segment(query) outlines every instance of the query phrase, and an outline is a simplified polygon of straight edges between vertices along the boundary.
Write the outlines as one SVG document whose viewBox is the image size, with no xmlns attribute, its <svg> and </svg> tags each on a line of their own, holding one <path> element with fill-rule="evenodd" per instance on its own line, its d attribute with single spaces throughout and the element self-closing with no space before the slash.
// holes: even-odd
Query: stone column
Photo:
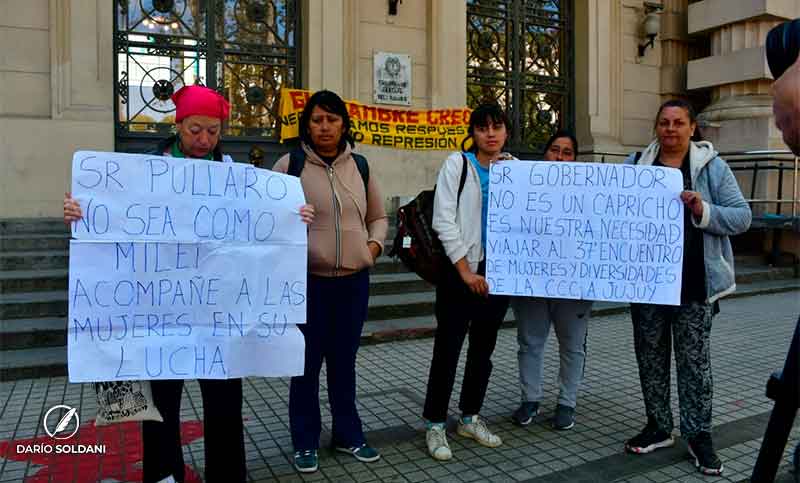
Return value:
<svg viewBox="0 0 800 483">
<path fill-rule="evenodd" d="M 575 74 L 576 130 L 582 151 L 607 152 L 621 152 L 621 138 L 623 119 L 621 106 L 623 93 L 623 36 L 621 32 L 622 10 L 622 2 L 602 0 L 575 0 Z"/>
<path fill-rule="evenodd" d="M 705 130 L 705 135 L 720 149 L 726 151 L 737 151 L 761 149 L 780 149 L 785 148 L 774 126 L 769 91 L 771 77 L 766 62 L 764 45 L 768 31 L 785 19 L 800 16 L 800 4 L 796 2 L 780 2 L 764 0 L 705 0 L 689 5 L 689 33 L 708 35 L 711 45 L 711 56 L 689 62 L 687 83 L 689 89 L 711 89 L 712 103 L 700 115 L 714 126 Z"/>
<path fill-rule="evenodd" d="M 772 78 L 766 62 L 765 41 L 770 29 L 784 20 L 800 16 L 800 2 L 777 0 L 704 0 L 689 6 L 689 33 L 707 36 L 710 42 L 711 56 L 689 62 L 687 77 L 688 89 L 710 89 L 712 102 L 700 115 L 701 119 L 710 122 L 710 127 L 704 128 L 704 135 L 720 152 L 786 149 L 774 122 L 770 89 Z M 760 174 L 756 181 L 755 191 L 751 193 L 752 175 L 748 170 L 736 173 L 745 197 L 774 198 L 778 190 L 778 173 Z M 755 205 L 753 209 L 755 215 L 775 211 L 775 205 Z M 784 189 L 792 187 L 785 183 Z"/>
<path fill-rule="evenodd" d="M 429 30 L 430 42 L 430 94 L 432 107 L 446 107 L 461 106 L 466 104 L 466 60 L 467 56 L 466 9 L 465 3 L 461 0 L 430 0 L 431 17 Z"/>
<path fill-rule="evenodd" d="M 344 34 L 345 24 L 344 14 L 345 10 L 344 0 L 327 0 L 323 2 L 315 0 L 303 0 L 302 7 L 303 37 L 301 50 L 303 85 L 312 91 L 327 89 L 340 93 L 344 91 L 345 73 L 345 38 Z"/>
<path fill-rule="evenodd" d="M 49 0 L 50 31 L 51 83 L 51 119 L 112 122 L 113 116 L 113 64 L 114 58 L 112 37 L 114 8 L 112 3 L 64 0 Z"/>
<path fill-rule="evenodd" d="M 659 37 L 661 44 L 661 94 L 662 102 L 675 97 L 686 97 L 686 65 L 688 61 L 687 24 L 688 0 L 663 0 L 663 11 L 661 15 L 662 22 Z"/>
</svg>

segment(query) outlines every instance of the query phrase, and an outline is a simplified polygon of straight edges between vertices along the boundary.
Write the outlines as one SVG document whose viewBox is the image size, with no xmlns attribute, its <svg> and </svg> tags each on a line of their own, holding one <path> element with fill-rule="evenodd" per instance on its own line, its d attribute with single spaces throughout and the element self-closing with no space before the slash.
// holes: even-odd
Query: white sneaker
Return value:
<svg viewBox="0 0 800 483">
<path fill-rule="evenodd" d="M 434 459 L 441 461 L 451 460 L 452 454 L 447 441 L 446 430 L 443 425 L 434 425 L 426 431 L 426 441 L 429 453 Z"/>
<path fill-rule="evenodd" d="M 465 424 L 459 418 L 457 433 L 461 436 L 473 439 L 483 446 L 490 447 L 497 447 L 502 445 L 502 439 L 490 431 L 483 420 L 477 415 L 473 415 L 470 423 Z"/>
</svg>

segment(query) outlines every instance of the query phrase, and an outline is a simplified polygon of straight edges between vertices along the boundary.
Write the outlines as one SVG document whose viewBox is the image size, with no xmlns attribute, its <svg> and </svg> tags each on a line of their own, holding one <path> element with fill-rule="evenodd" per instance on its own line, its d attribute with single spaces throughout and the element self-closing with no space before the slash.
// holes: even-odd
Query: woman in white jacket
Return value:
<svg viewBox="0 0 800 483">
<path fill-rule="evenodd" d="M 491 357 L 495 346 L 498 331 L 509 306 L 509 297 L 490 295 L 485 273 L 485 250 L 490 164 L 509 155 L 502 153 L 510 131 L 509 120 L 497 104 L 486 104 L 478 107 L 471 114 L 468 133 L 473 142 L 469 151 L 450 154 L 439 172 L 434 204 L 433 225 L 451 262 L 437 287 L 435 308 L 437 327 L 423 416 L 427 422 L 426 441 L 430 455 L 436 460 L 448 460 L 453 456 L 447 441 L 445 425 L 459 357 L 465 337 L 469 334 L 469 345 L 459 406 L 462 413 L 458 423 L 457 435 L 473 439 L 486 447 L 498 447 L 503 441 L 488 429 L 479 412 L 483 403 L 492 367 Z M 460 181 L 465 170 L 466 174 L 463 189 L 459 194 Z"/>
</svg>

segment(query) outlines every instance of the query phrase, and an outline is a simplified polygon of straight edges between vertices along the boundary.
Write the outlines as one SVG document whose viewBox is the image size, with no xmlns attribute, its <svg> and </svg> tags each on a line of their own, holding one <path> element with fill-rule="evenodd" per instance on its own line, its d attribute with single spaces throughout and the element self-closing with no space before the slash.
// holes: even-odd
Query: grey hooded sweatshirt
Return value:
<svg viewBox="0 0 800 483">
<path fill-rule="evenodd" d="M 752 217 L 751 209 L 742 194 L 738 182 L 726 162 L 720 156 L 709 141 L 690 142 L 690 170 L 693 189 L 701 194 L 703 206 L 703 214 L 700 220 L 692 219 L 692 223 L 703 232 L 703 246 L 706 278 L 705 282 L 708 303 L 712 303 L 736 290 L 733 253 L 729 237 L 749 230 Z M 652 165 L 658 157 L 661 145 L 655 140 L 643 152 L 637 163 L 634 153 L 625 160 L 625 164 Z"/>
</svg>

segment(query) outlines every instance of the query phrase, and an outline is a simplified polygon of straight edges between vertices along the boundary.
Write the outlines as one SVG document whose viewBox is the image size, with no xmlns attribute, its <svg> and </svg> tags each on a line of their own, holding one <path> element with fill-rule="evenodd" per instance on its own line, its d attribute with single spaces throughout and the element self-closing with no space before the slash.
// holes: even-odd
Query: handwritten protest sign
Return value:
<svg viewBox="0 0 800 483">
<path fill-rule="evenodd" d="M 296 375 L 303 372 L 304 340 L 296 325 L 306 322 L 306 229 L 296 212 L 304 199 L 299 179 L 239 164 L 112 153 L 77 152 L 73 159 L 73 195 L 80 203 L 85 218 L 74 223 L 70 250 L 68 338 L 69 377 L 74 382 L 138 379 L 223 378 Z M 199 173 L 207 189 L 177 190 L 171 174 L 163 181 L 161 172 Z M 271 227 L 262 223 L 268 216 Z M 197 216 L 209 212 L 209 218 Z"/>
<path fill-rule="evenodd" d="M 491 294 L 679 305 L 680 301 L 683 252 L 683 205 L 679 197 L 683 185 L 680 170 L 645 166 L 566 162 L 505 161 L 491 166 L 486 255 L 487 263 L 486 273 Z"/>
<path fill-rule="evenodd" d="M 73 237 L 80 239 L 118 241 L 232 241 L 252 243 L 289 243 L 305 239 L 306 227 L 290 214 L 305 202 L 298 178 L 237 163 L 224 163 L 158 156 L 80 151 L 73 156 L 72 196 L 80 201 L 84 218 L 73 224 Z M 279 221 L 277 211 L 283 210 L 284 219 Z"/>
</svg>

